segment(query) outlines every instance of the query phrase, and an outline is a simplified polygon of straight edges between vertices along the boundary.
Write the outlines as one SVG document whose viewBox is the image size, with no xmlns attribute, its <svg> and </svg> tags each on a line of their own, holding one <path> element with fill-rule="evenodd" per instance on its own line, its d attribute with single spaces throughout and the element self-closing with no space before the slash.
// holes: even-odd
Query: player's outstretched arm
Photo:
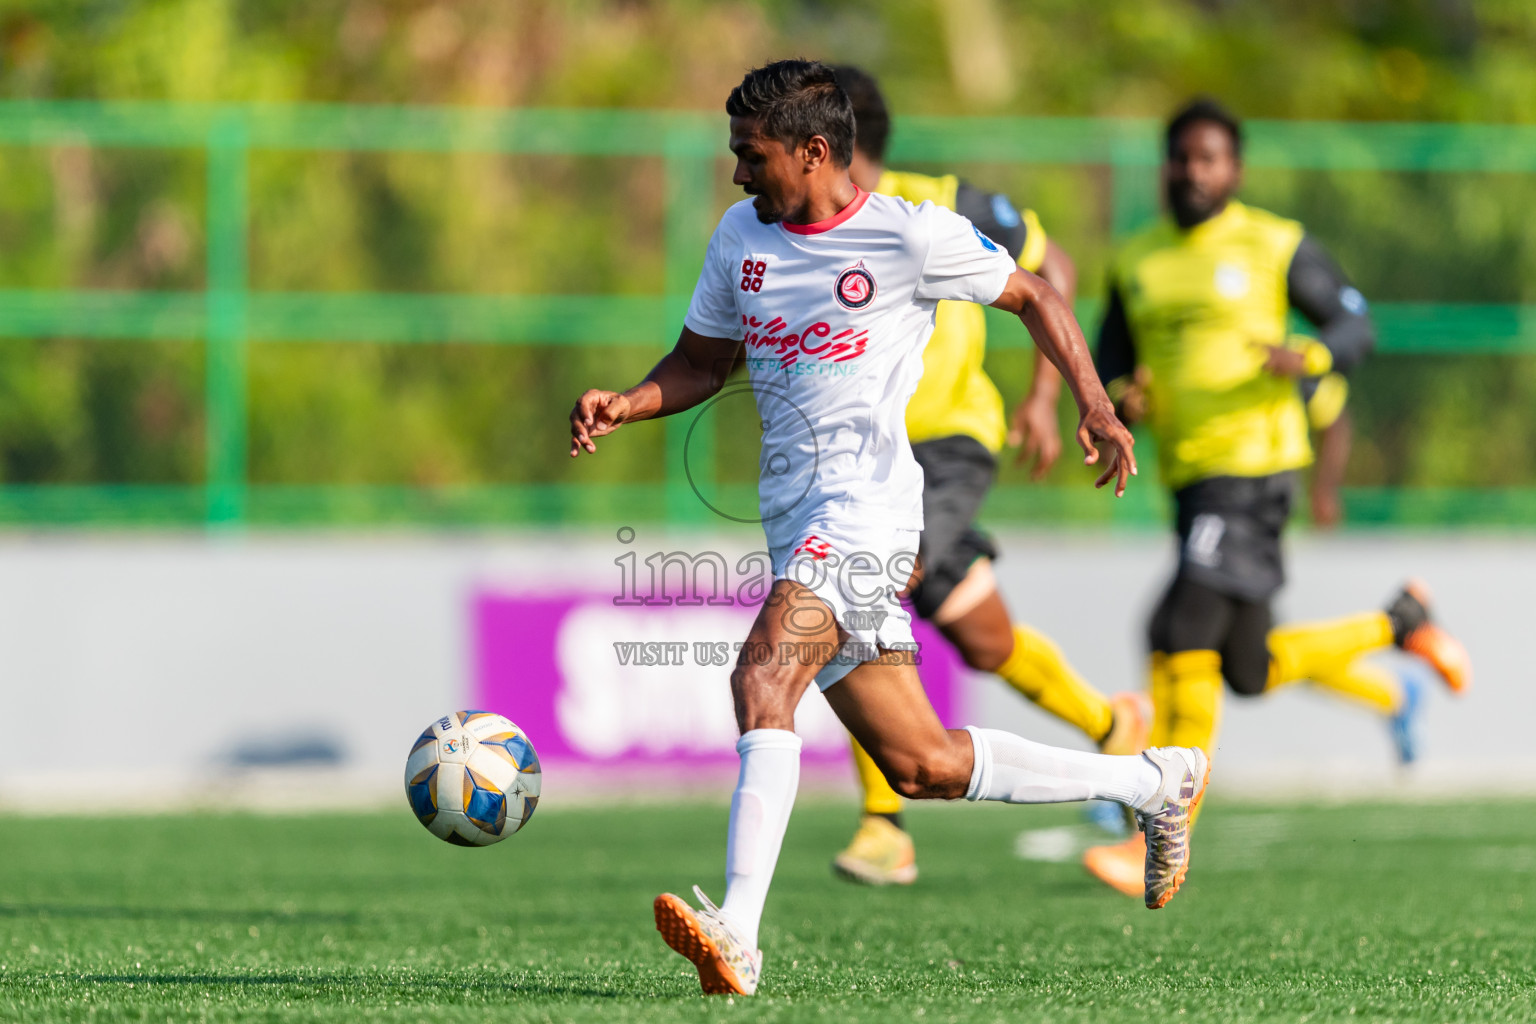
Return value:
<svg viewBox="0 0 1536 1024">
<path fill-rule="evenodd" d="M 1061 438 L 1057 415 L 1061 378 L 1054 366 L 1038 347 L 1035 351 L 1032 379 L 1029 393 L 1016 408 L 1011 418 L 1007 444 L 1020 448 L 1015 463 L 1020 466 L 1034 458 L 1031 479 L 1042 480 L 1061 454 Z M 1072 304 L 1076 286 L 1076 267 L 1070 257 L 1053 241 L 1047 240 L 1044 257 L 1037 270 L 1038 275 L 1052 285 L 1068 305 Z"/>
<path fill-rule="evenodd" d="M 1078 406 L 1080 417 L 1077 438 L 1085 453 L 1085 465 L 1099 463 L 1098 442 L 1113 447 L 1109 463 L 1094 485 L 1100 488 L 1114 478 L 1116 497 L 1123 495 L 1130 476 L 1137 473 L 1131 434 L 1118 419 L 1098 377 L 1081 330 L 1067 303 L 1048 282 L 1022 269 L 1016 269 L 993 306 L 1018 315 L 1040 349 L 1061 374 Z"/>
<path fill-rule="evenodd" d="M 577 401 L 570 415 L 572 441 L 570 453 L 573 458 L 584 452 L 595 453 L 595 438 L 611 434 L 626 422 L 669 415 L 694 407 L 719 392 L 731 370 L 742 343 L 736 340 L 702 336 L 684 327 L 675 348 L 661 360 L 640 383 L 623 392 L 589 389 Z"/>
</svg>

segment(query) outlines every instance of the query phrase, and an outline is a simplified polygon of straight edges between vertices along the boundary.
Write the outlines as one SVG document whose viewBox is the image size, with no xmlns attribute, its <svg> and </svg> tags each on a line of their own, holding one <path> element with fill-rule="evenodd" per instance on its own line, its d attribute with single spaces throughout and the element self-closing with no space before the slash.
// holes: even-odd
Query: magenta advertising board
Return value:
<svg viewBox="0 0 1536 1024">
<path fill-rule="evenodd" d="M 661 765 L 674 768 L 705 767 L 734 761 L 737 736 L 728 682 L 736 643 L 744 640 L 757 609 L 740 607 L 619 606 L 608 593 L 521 593 L 484 587 L 472 595 L 474 703 L 511 717 L 532 737 L 543 760 L 598 766 Z M 942 720 L 953 727 L 959 718 L 960 680 L 967 670 L 935 630 L 915 621 L 924 684 Z M 848 758 L 847 736 L 814 685 L 798 708 L 795 727 L 804 740 L 804 760 L 831 765 Z"/>
</svg>

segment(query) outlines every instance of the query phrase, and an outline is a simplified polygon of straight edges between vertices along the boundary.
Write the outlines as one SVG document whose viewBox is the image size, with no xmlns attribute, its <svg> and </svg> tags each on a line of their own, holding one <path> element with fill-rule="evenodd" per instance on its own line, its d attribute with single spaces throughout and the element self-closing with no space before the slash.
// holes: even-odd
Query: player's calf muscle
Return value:
<svg viewBox="0 0 1536 1024">
<path fill-rule="evenodd" d="M 730 679 L 738 727 L 743 733 L 756 729 L 793 730 L 794 710 L 819 668 L 837 652 L 843 637 L 829 608 L 809 590 L 786 579 L 777 580 L 748 635 Z"/>
<path fill-rule="evenodd" d="M 973 766 L 973 743 L 967 731 L 947 731 L 930 704 L 911 658 L 901 665 L 864 664 L 824 692 L 837 717 L 865 749 L 891 785 L 900 795 L 913 799 L 951 799 L 966 795 Z"/>
</svg>

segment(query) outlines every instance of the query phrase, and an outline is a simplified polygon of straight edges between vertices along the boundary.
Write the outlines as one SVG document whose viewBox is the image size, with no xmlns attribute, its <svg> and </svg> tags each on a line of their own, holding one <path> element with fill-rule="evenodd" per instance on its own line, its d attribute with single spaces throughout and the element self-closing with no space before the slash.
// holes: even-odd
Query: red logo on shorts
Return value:
<svg viewBox="0 0 1536 1024">
<path fill-rule="evenodd" d="M 835 297 L 842 306 L 851 310 L 859 310 L 868 306 L 875 298 L 877 289 L 875 280 L 862 261 L 842 271 L 837 278 L 834 290 Z"/>
<path fill-rule="evenodd" d="M 818 561 L 825 560 L 832 552 L 832 548 L 829 542 L 821 539 L 815 535 L 810 535 L 794 550 L 793 555 L 805 555 L 814 560 Z"/>
</svg>

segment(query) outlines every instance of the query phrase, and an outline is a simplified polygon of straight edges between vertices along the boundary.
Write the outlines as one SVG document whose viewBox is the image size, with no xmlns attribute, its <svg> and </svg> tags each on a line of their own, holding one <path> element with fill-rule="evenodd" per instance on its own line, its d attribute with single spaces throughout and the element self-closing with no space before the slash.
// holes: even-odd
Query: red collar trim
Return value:
<svg viewBox="0 0 1536 1024">
<path fill-rule="evenodd" d="M 870 195 L 855 185 L 856 195 L 854 199 L 833 217 L 812 224 L 802 225 L 781 221 L 781 226 L 789 232 L 800 235 L 809 235 L 822 233 L 841 225 L 860 210 Z"/>
</svg>

